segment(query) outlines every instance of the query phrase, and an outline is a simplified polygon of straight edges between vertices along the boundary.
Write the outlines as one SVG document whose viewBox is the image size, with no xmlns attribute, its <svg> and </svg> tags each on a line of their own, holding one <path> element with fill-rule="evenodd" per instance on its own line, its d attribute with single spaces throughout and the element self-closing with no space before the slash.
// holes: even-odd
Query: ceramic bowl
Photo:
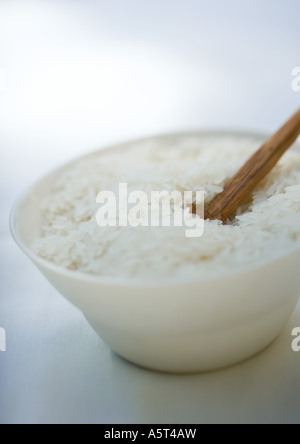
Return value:
<svg viewBox="0 0 300 444">
<path fill-rule="evenodd" d="M 133 363 L 154 370 L 169 372 L 194 372 L 205 371 L 227 366 L 243 361 L 267 347 L 280 333 L 295 307 L 300 293 L 300 245 L 283 253 L 281 257 L 248 267 L 237 272 L 233 270 L 214 279 L 195 279 L 189 282 L 175 283 L 170 280 L 164 283 L 138 284 L 130 281 L 118 282 L 111 278 L 99 277 L 65 269 L 42 259 L 32 252 L 28 245 L 41 233 L 41 218 L 40 203 L 49 192 L 57 176 L 63 172 L 64 167 L 42 179 L 24 194 L 15 206 L 11 216 L 11 230 L 14 238 L 19 246 L 57 290 L 83 313 L 89 323 L 102 339 L 118 354 Z M 244 133 L 245 137 L 256 137 L 260 142 L 264 136 Z M 152 140 L 171 137 L 175 138 L 181 135 L 158 136 Z M 230 133 L 231 135 L 240 137 L 242 133 Z M 122 145 L 110 149 L 122 149 Z M 197 134 L 207 135 L 203 132 Z"/>
</svg>

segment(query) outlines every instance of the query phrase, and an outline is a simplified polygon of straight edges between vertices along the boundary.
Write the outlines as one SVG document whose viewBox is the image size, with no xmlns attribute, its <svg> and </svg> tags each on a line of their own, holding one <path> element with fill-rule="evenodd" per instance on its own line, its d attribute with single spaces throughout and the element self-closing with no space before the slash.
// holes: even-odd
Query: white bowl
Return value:
<svg viewBox="0 0 300 444">
<path fill-rule="evenodd" d="M 92 327 L 105 342 L 117 353 L 131 362 L 155 370 L 170 372 L 190 372 L 205 371 L 235 364 L 248 358 L 265 348 L 278 336 L 296 305 L 300 292 L 300 244 L 295 245 L 294 249 L 284 253 L 281 257 L 258 266 L 254 264 L 238 272 L 233 271 L 215 279 L 197 280 L 180 284 L 171 281 L 164 284 L 138 285 L 130 281 L 117 283 L 111 278 L 105 278 L 67 270 L 40 258 L 30 250 L 29 245 L 41 232 L 41 219 L 40 204 L 44 196 L 48 194 L 55 179 L 65 167 L 41 180 L 23 195 L 13 210 L 11 218 L 11 231 L 16 242 L 57 290 L 72 303 L 81 310 Z M 233 135 L 241 136 L 241 133 L 229 133 Z M 158 137 L 172 137 L 176 139 L 176 135 Z M 257 135 L 258 141 L 263 138 Z M 123 149 L 119 146 L 113 149 Z"/>
</svg>

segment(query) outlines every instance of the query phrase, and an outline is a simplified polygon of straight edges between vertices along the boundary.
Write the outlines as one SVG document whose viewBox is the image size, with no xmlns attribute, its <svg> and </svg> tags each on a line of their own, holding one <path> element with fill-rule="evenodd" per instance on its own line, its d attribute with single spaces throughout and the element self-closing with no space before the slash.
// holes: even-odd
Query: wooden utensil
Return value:
<svg viewBox="0 0 300 444">
<path fill-rule="evenodd" d="M 275 166 L 286 151 L 296 140 L 300 133 L 300 108 L 282 127 L 263 144 L 259 150 L 254 153 L 242 167 L 229 181 L 222 192 L 215 197 L 206 207 L 205 212 L 205 219 L 209 219 L 213 220 L 217 219 L 222 220 L 224 224 L 228 218 L 237 208 L 241 204 L 243 200 Z M 192 211 L 196 211 L 195 206 Z"/>
</svg>

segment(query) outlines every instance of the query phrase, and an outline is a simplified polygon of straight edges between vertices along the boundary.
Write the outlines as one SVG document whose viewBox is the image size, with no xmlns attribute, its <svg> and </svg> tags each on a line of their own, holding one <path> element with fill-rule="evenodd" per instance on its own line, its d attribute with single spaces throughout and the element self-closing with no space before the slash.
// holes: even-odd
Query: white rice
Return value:
<svg viewBox="0 0 300 444">
<path fill-rule="evenodd" d="M 32 245 L 32 249 L 41 257 L 68 269 L 81 271 L 95 275 L 120 279 L 129 278 L 137 281 L 172 279 L 195 279 L 213 276 L 232 270 L 254 265 L 280 255 L 300 242 L 300 153 L 290 150 L 238 211 L 231 223 L 225 226 L 217 221 L 206 221 L 204 237 L 190 239 L 185 237 L 186 227 L 159 228 L 155 227 L 99 227 L 96 222 L 96 214 L 99 208 L 95 201 L 99 191 L 112 190 L 117 194 L 119 183 L 128 183 L 128 191 L 142 190 L 148 193 L 159 190 L 178 191 L 191 190 L 204 190 L 207 202 L 223 189 L 225 183 L 258 147 L 260 143 L 257 139 L 243 136 L 210 136 L 196 135 L 159 138 L 125 145 L 122 150 L 108 150 L 79 161 L 64 171 L 56 182 L 51 193 L 42 204 L 43 223 L 42 234 Z"/>
</svg>

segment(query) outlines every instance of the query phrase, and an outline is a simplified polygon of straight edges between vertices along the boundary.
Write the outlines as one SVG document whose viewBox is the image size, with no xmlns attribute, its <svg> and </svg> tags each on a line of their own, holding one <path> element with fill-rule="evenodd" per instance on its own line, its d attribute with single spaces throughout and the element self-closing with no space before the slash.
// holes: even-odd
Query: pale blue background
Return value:
<svg viewBox="0 0 300 444">
<path fill-rule="evenodd" d="M 180 377 L 155 374 L 133 367 L 113 355 L 88 327 L 81 315 L 61 298 L 15 247 L 8 233 L 8 212 L 17 195 L 29 184 L 51 168 L 73 157 L 112 142 L 152 133 L 211 127 L 240 128 L 273 131 L 300 103 L 300 94 L 291 90 L 291 70 L 300 64 L 300 0 L 80 0 L 21 0 L 0 0 L 0 65 L 6 72 L 6 92 L 0 92 L 0 250 L 0 326 L 6 328 L 8 352 L 0 354 L 0 422 L 160 422 L 164 423 L 197 422 L 299 422 L 300 406 L 300 356 L 291 352 L 291 330 L 300 324 L 298 311 L 278 341 L 262 355 L 237 367 L 212 374 Z"/>
</svg>

